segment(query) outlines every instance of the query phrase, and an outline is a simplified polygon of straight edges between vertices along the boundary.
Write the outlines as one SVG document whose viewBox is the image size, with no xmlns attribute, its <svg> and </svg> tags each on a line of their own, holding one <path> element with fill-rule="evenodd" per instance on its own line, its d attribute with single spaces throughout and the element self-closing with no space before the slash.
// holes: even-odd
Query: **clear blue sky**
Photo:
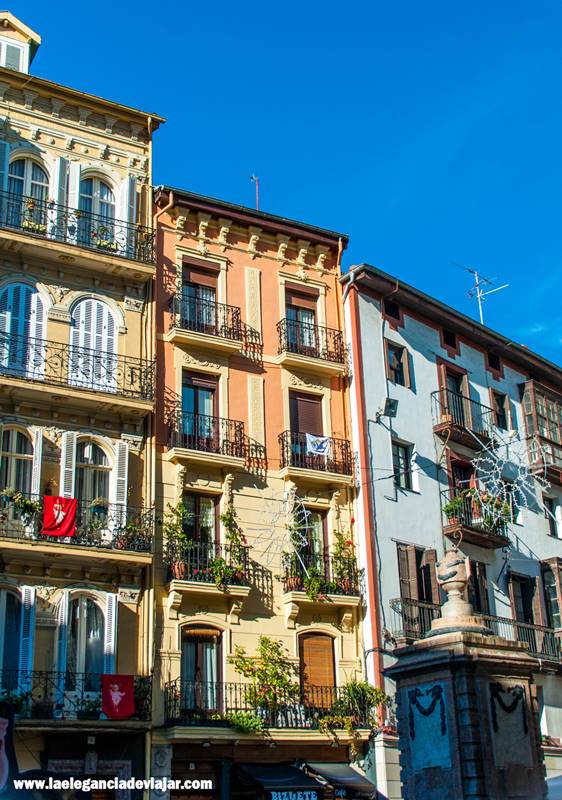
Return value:
<svg viewBox="0 0 562 800">
<path fill-rule="evenodd" d="M 155 137 L 154 180 L 251 206 L 253 201 L 252 171 L 260 176 L 262 209 L 351 234 L 345 267 L 366 260 L 462 310 L 475 316 L 477 306 L 466 296 L 471 278 L 450 262 L 476 265 L 484 275 L 512 284 L 487 304 L 486 323 L 560 364 L 562 348 L 562 47 L 562 7 L 558 0 L 386 1 L 332 3 L 328 0 L 159 3 L 135 2 L 49 4 L 35 0 L 17 0 L 6 6 L 44 37 L 32 73 L 162 115 L 169 120 Z"/>
</svg>

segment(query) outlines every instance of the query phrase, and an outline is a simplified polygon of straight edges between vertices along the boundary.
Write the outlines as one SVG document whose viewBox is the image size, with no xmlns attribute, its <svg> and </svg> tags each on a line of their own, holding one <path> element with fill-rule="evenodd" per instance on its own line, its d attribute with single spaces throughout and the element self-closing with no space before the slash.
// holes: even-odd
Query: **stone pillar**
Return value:
<svg viewBox="0 0 562 800">
<path fill-rule="evenodd" d="M 540 799 L 547 797 L 536 700 L 532 676 L 535 663 L 523 644 L 494 636 L 461 597 L 468 580 L 466 560 L 454 549 L 447 552 L 438 566 L 438 579 L 448 596 L 441 619 L 434 622 L 428 636 L 412 645 L 396 651 L 397 662 L 385 672 L 397 683 L 396 692 L 401 773 L 404 800 L 489 800 Z"/>
</svg>

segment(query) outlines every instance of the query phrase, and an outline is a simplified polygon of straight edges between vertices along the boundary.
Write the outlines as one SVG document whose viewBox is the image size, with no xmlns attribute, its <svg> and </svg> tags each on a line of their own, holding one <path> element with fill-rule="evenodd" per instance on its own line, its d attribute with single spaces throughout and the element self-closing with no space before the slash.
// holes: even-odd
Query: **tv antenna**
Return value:
<svg viewBox="0 0 562 800">
<path fill-rule="evenodd" d="M 471 299 L 475 297 L 477 300 L 479 311 L 480 323 L 484 325 L 483 310 L 483 304 L 487 296 L 503 289 L 508 288 L 509 284 L 504 284 L 495 288 L 493 281 L 481 275 L 477 270 L 455 262 L 450 262 L 468 272 L 474 276 L 474 284 L 469 291 L 468 294 Z M 487 289 L 485 287 L 494 287 Z"/>
<path fill-rule="evenodd" d="M 255 185 L 255 200 L 256 210 L 259 210 L 259 178 L 256 174 L 252 174 L 250 177 L 251 183 L 252 181 Z"/>
</svg>

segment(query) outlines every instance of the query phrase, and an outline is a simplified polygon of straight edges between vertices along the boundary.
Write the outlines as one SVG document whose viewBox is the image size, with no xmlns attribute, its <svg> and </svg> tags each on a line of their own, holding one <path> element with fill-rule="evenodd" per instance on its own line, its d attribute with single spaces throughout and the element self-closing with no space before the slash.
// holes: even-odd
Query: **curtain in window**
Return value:
<svg viewBox="0 0 562 800">
<path fill-rule="evenodd" d="M 196 664 L 197 644 L 195 639 L 191 638 L 184 638 L 182 643 L 181 662 L 181 671 L 182 693 L 181 704 L 182 708 L 191 710 L 196 708 L 196 688 L 194 684 L 196 677 Z"/>
<path fill-rule="evenodd" d="M 204 698 L 205 708 L 210 709 L 217 709 L 217 648 L 216 641 L 213 639 L 204 641 L 202 645 L 203 675 L 206 683 L 204 689 Z"/>
<path fill-rule="evenodd" d="M 86 605 L 85 655 L 84 653 L 85 671 L 88 677 L 86 678 L 85 691 L 99 691 L 100 687 L 100 676 L 103 672 L 104 656 L 104 619 L 103 614 L 99 606 L 87 597 Z"/>
<path fill-rule="evenodd" d="M 215 515 L 215 507 L 214 500 L 211 498 L 201 496 L 199 502 L 200 517 L 199 520 L 199 529 L 200 539 L 203 544 L 210 545 L 214 543 Z"/>
</svg>

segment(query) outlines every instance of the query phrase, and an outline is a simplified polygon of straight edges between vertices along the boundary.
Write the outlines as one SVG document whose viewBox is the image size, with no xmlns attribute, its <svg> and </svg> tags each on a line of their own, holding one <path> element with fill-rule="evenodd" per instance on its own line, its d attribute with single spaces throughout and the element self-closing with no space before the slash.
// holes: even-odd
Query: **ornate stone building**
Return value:
<svg viewBox="0 0 562 800">
<path fill-rule="evenodd" d="M 142 776 L 144 768 L 144 741 L 150 718 L 151 647 L 152 643 L 153 435 L 154 370 L 152 283 L 156 268 L 152 226 L 151 151 L 153 134 L 163 119 L 30 75 L 29 68 L 41 38 L 6 11 L 1 13 L 0 37 L 0 698 L 11 699 L 18 713 L 18 757 L 21 769 L 42 766 L 59 772 Z M 100 673 L 125 673 L 134 676 L 136 712 L 129 721 L 111 721 L 100 711 Z M 77 498 L 76 530 L 72 536 L 46 535 L 44 506 L 49 497 Z M 119 734 L 127 730 L 126 745 Z"/>
</svg>

